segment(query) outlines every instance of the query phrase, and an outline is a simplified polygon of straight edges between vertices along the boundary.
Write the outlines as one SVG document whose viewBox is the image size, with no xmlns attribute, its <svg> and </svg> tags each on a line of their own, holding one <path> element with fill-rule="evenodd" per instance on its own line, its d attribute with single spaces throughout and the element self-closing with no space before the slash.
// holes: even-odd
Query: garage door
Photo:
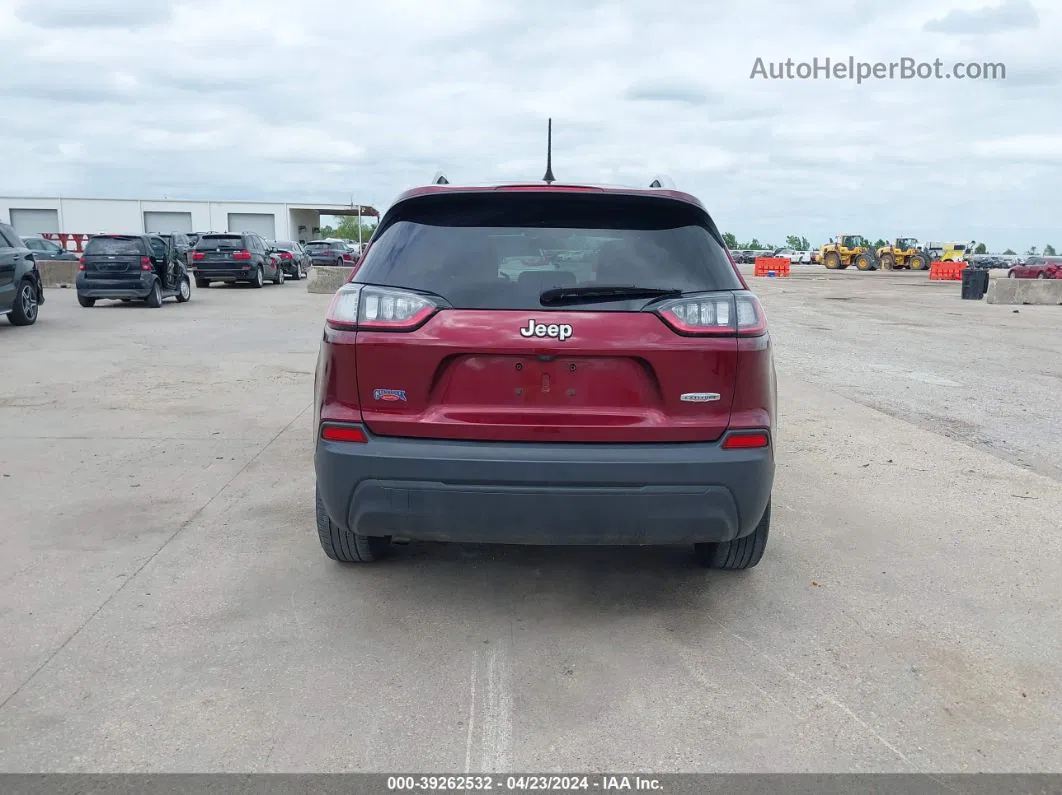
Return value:
<svg viewBox="0 0 1062 795">
<path fill-rule="evenodd" d="M 38 235 L 45 233 L 60 233 L 58 210 L 48 209 L 21 209 L 11 208 L 10 213 L 11 225 L 20 236 Z"/>
<path fill-rule="evenodd" d="M 249 231 L 257 233 L 266 240 L 275 240 L 275 214 L 241 213 L 228 213 L 228 231 L 236 233 Z"/>
<path fill-rule="evenodd" d="M 174 232 L 191 233 L 193 229 L 191 212 L 176 212 L 144 211 L 144 228 L 146 233 L 164 234 Z"/>
</svg>

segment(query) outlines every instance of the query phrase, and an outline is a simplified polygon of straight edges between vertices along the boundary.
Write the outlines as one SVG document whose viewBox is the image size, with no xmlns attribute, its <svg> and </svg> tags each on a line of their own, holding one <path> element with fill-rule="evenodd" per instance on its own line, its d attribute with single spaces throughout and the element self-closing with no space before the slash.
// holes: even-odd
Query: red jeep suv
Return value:
<svg viewBox="0 0 1062 795">
<path fill-rule="evenodd" d="M 765 314 L 730 258 L 714 222 L 696 197 L 670 189 L 623 189 L 541 183 L 462 188 L 445 183 L 407 191 L 389 208 L 347 283 L 337 291 L 328 312 L 315 377 L 316 514 L 320 541 L 330 559 L 366 563 L 386 554 L 392 538 L 480 543 L 650 545 L 692 544 L 702 564 L 739 570 L 757 565 L 767 542 L 775 461 L 776 379 Z"/>
</svg>

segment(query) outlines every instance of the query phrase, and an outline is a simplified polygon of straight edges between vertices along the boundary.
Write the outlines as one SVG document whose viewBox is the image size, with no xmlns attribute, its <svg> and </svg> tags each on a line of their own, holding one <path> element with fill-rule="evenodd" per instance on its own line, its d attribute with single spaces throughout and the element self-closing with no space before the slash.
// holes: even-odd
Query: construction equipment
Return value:
<svg viewBox="0 0 1062 795">
<path fill-rule="evenodd" d="M 877 256 L 882 269 L 886 270 L 901 269 L 924 270 L 928 268 L 931 258 L 916 238 L 897 238 L 889 245 L 877 249 Z"/>
<path fill-rule="evenodd" d="M 820 258 L 827 269 L 844 269 L 853 263 L 861 271 L 877 270 L 878 266 L 878 259 L 871 243 L 861 235 L 840 235 L 820 248 Z"/>
<path fill-rule="evenodd" d="M 957 262 L 963 260 L 968 254 L 972 254 L 972 247 L 965 243 L 953 242 L 933 242 L 927 243 L 923 247 L 931 261 Z"/>
</svg>

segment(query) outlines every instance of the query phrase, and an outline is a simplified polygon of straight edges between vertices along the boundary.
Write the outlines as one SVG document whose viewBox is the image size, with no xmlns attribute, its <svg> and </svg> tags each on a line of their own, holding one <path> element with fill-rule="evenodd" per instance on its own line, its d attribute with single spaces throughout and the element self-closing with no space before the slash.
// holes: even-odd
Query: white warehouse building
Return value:
<svg viewBox="0 0 1062 795">
<path fill-rule="evenodd" d="M 68 235 L 75 238 L 104 233 L 123 234 L 188 232 L 255 232 L 267 239 L 307 241 L 320 237 L 321 216 L 359 216 L 378 219 L 378 211 L 371 206 L 318 203 L 190 200 L 145 200 L 129 199 L 0 197 L 0 220 L 10 224 L 19 235 Z"/>
</svg>

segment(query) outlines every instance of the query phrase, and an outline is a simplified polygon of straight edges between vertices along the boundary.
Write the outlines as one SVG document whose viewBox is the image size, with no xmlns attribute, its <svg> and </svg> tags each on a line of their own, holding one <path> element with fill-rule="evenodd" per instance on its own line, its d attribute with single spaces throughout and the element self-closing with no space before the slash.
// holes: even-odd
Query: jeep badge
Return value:
<svg viewBox="0 0 1062 795">
<path fill-rule="evenodd" d="M 560 341 L 564 341 L 572 336 L 573 330 L 572 326 L 568 324 L 548 324 L 537 323 L 534 319 L 530 319 L 527 327 L 519 329 L 522 337 L 529 338 L 533 337 L 542 338 L 552 338 Z"/>
</svg>

